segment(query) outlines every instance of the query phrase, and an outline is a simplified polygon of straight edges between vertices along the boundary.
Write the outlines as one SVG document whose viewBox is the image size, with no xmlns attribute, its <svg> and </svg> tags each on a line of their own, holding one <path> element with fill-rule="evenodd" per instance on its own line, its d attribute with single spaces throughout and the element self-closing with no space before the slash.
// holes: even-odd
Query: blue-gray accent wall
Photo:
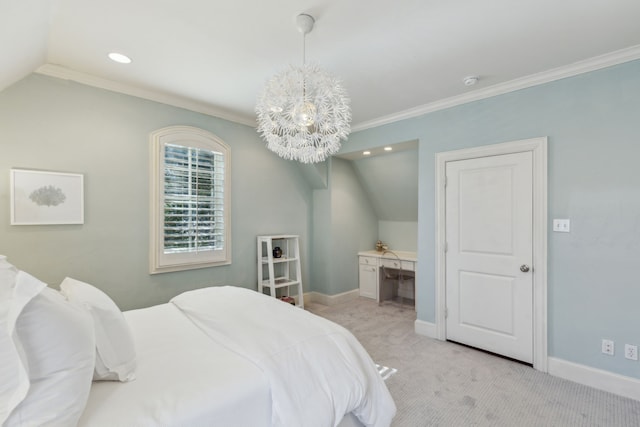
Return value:
<svg viewBox="0 0 640 427">
<path fill-rule="evenodd" d="M 417 308 L 419 320 L 435 322 L 435 283 L 434 268 L 435 232 L 435 153 L 464 148 L 546 136 L 548 140 L 548 218 L 571 218 L 571 233 L 548 232 L 548 338 L 550 356 L 640 379 L 640 364 L 623 358 L 624 343 L 640 345 L 640 283 L 636 269 L 640 252 L 640 60 L 623 64 L 443 110 L 352 134 L 347 142 L 350 151 L 414 139 L 419 139 L 419 187 Z M 616 355 L 612 357 L 601 354 L 600 347 L 602 337 L 616 341 Z"/>
</svg>

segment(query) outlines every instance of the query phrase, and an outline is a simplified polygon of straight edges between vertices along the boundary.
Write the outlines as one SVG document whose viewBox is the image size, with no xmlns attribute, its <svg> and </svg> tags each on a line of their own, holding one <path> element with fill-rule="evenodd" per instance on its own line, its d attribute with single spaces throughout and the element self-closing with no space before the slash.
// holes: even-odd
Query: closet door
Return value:
<svg viewBox="0 0 640 427">
<path fill-rule="evenodd" d="M 531 151 L 447 162 L 446 167 L 446 339 L 455 341 L 530 363 L 533 363 L 533 309 L 532 248 L 533 165 Z"/>
</svg>

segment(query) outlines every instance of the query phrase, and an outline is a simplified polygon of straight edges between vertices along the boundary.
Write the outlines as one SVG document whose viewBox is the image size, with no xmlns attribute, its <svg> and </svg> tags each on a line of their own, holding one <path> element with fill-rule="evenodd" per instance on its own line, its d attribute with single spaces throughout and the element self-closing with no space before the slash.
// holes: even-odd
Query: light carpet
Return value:
<svg viewBox="0 0 640 427">
<path fill-rule="evenodd" d="M 379 307 L 375 301 L 367 298 L 358 299 L 329 307 L 314 303 L 304 304 L 308 310 L 344 326 L 356 336 L 378 364 L 395 367 L 398 371 L 385 381 L 399 409 L 392 427 L 441 426 L 573 426 L 640 427 L 640 402 L 598 390 L 539 372 L 529 366 L 457 344 L 435 340 L 414 333 L 415 312 L 412 307 L 399 308 L 396 304 Z"/>
</svg>

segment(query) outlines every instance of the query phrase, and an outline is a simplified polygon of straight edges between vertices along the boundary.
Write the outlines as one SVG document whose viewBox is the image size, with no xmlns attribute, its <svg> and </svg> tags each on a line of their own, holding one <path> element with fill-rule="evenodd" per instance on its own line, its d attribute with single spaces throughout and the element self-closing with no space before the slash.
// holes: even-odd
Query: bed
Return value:
<svg viewBox="0 0 640 427">
<path fill-rule="evenodd" d="M 59 293 L 26 273 L 4 269 L 0 261 L 0 297 L 10 297 L 2 306 L 3 332 L 1 345 L 0 390 L 0 423 L 4 426 L 56 425 L 101 426 L 316 426 L 356 425 L 389 426 L 397 409 L 371 358 L 352 334 L 340 326 L 293 306 L 248 289 L 230 286 L 206 288 L 182 293 L 165 304 L 121 313 L 104 293 L 88 284 L 69 279 L 62 283 Z M 62 324 L 42 316 L 53 305 L 65 307 Z M 38 363 L 50 364 L 52 357 L 67 365 L 37 369 Z M 32 354 L 48 354 L 47 359 L 33 360 Z M 70 371 L 69 377 L 59 378 L 61 371 Z M 63 330 L 71 335 L 52 338 Z M 52 342 L 42 349 L 39 341 Z"/>
</svg>

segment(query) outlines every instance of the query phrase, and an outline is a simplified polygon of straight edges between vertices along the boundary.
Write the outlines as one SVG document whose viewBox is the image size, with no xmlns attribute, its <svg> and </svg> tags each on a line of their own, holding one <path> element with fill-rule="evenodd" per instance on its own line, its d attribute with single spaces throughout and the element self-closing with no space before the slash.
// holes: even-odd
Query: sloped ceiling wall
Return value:
<svg viewBox="0 0 640 427">
<path fill-rule="evenodd" d="M 418 154 L 416 149 L 352 161 L 356 173 L 369 198 L 379 221 L 405 221 L 418 222 Z"/>
<path fill-rule="evenodd" d="M 25 77 L 45 63 L 46 58 L 51 11 L 51 0 L 3 0 L 3 11 L 8 11 L 0 15 L 0 71 L 0 91 Z"/>
</svg>

